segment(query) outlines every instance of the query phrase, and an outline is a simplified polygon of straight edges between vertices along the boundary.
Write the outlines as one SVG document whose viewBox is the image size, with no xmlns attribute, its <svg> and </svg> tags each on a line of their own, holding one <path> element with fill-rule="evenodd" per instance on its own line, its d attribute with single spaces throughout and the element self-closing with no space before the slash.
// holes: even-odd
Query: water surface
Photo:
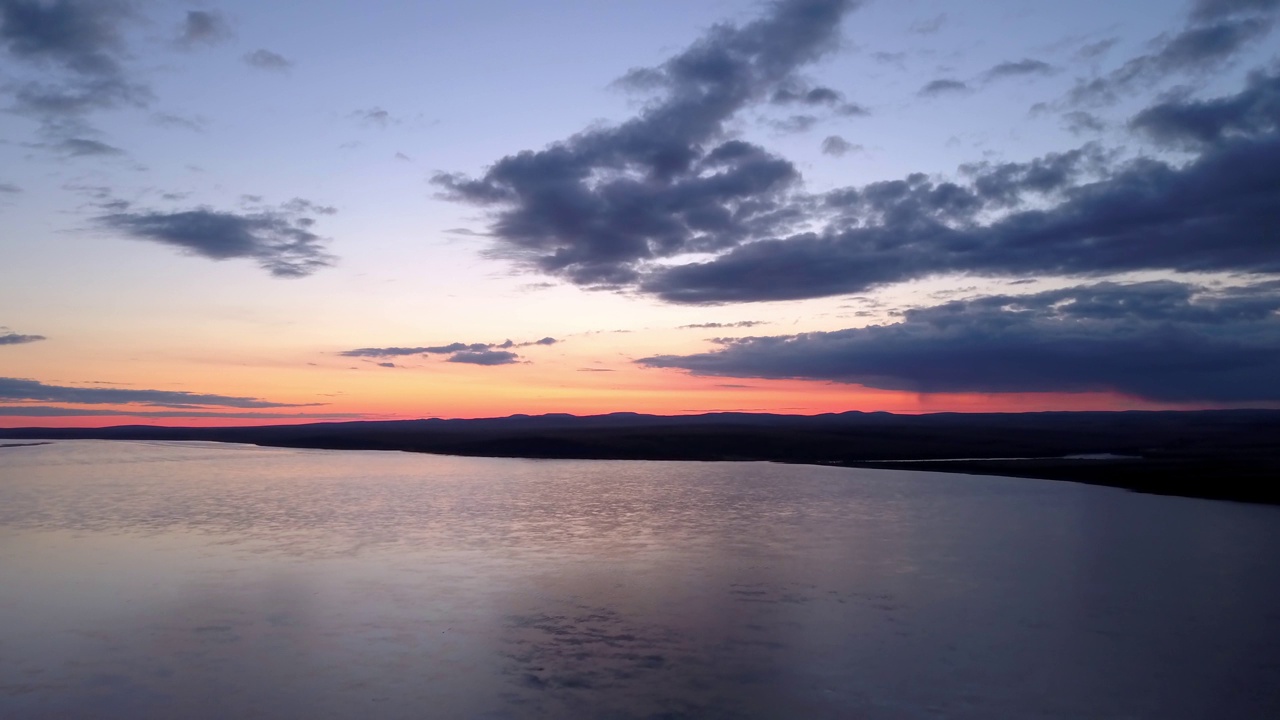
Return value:
<svg viewBox="0 0 1280 720">
<path fill-rule="evenodd" d="M 0 449 L 0 718 L 773 718 L 1280 718 L 1280 508 L 1135 494 L 1112 488 L 1007 478 L 767 464 L 476 459 L 393 453 L 288 450 L 199 443 L 67 441 Z"/>
</svg>

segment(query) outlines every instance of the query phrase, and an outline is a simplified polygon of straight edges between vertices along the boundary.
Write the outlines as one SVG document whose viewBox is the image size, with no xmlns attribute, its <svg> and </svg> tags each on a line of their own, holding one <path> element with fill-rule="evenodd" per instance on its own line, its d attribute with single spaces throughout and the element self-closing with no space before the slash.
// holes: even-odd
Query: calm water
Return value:
<svg viewBox="0 0 1280 720">
<path fill-rule="evenodd" d="M 674 463 L 465 459 L 394 453 L 307 451 L 199 444 L 76 441 L 0 450 L 0 718 L 1280 718 L 1280 508 L 1139 495 L 1111 489 L 1041 481 L 749 463 Z"/>
</svg>

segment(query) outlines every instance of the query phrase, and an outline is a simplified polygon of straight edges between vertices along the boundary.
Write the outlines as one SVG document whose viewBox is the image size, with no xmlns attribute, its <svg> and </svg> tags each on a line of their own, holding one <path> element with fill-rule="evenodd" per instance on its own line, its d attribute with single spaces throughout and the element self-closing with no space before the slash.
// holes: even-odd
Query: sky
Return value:
<svg viewBox="0 0 1280 720">
<path fill-rule="evenodd" d="M 905 413 L 1280 407 L 1280 0 L 986 1 L 888 0 L 587 0 L 352 3 L 124 0 L 0 0 L 0 427 L 241 424 L 537 414 L 892 411 Z"/>
</svg>

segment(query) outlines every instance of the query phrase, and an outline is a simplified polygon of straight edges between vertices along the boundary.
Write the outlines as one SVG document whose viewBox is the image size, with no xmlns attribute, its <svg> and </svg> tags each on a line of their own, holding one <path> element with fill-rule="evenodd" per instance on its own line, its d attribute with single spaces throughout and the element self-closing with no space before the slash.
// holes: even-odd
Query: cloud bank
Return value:
<svg viewBox="0 0 1280 720">
<path fill-rule="evenodd" d="M 1113 392 L 1149 400 L 1171 402 L 1280 402 L 1280 282 L 1213 290 L 1182 283 L 1161 281 L 1128 285 L 1103 283 L 1023 296 L 991 296 L 906 311 L 900 323 L 828 332 L 718 340 L 720 348 L 699 354 L 654 356 L 637 361 L 649 367 L 682 369 L 700 375 L 742 378 L 804 379 L 857 384 L 873 388 L 926 393 Z"/>
</svg>

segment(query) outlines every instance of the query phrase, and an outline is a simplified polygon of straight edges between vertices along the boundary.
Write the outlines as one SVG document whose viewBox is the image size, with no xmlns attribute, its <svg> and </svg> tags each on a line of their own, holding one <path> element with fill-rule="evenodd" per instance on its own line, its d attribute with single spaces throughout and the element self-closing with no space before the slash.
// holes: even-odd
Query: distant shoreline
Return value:
<svg viewBox="0 0 1280 720">
<path fill-rule="evenodd" d="M 1122 488 L 1147 493 L 1280 505 L 1280 410 L 1227 411 L 894 415 L 886 413 L 849 413 L 809 416 L 726 413 L 690 416 L 655 416 L 626 413 L 584 417 L 556 415 L 459 420 L 380 421 L 249 427 L 183 428 L 144 426 L 0 429 L 0 439 L 36 440 L 93 439 L 218 441 L 276 447 L 345 450 L 396 450 L 458 456 L 557 459 L 610 459 L 686 461 L 772 461 L 797 464 L 991 475 L 1069 481 Z"/>
<path fill-rule="evenodd" d="M 46 445 L 51 444 L 51 441 L 44 441 L 40 442 L 14 443 L 0 443 L 0 448 L 28 447 Z"/>
</svg>

